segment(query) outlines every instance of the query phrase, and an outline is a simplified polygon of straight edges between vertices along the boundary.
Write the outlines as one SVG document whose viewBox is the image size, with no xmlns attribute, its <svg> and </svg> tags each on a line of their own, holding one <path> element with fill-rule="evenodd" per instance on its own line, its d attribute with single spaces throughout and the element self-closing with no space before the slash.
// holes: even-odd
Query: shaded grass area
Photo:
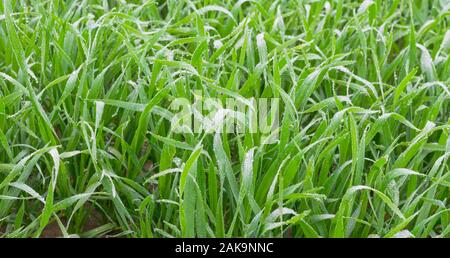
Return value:
<svg viewBox="0 0 450 258">
<path fill-rule="evenodd" d="M 445 0 L 355 1 L 351 0 L 309 1 L 208 0 L 204 1 L 20 0 L 2 0 L 0 8 L 0 229 L 4 237 L 38 237 L 57 227 L 60 236 L 193 237 L 394 237 L 449 237 L 450 130 L 450 3 Z M 206 97 L 244 101 L 248 98 L 277 98 L 281 99 L 279 140 L 272 144 L 263 144 L 264 135 L 257 133 L 234 134 L 174 133 L 170 122 L 175 112 L 168 107 L 175 98 L 194 100 L 194 90 Z"/>
</svg>

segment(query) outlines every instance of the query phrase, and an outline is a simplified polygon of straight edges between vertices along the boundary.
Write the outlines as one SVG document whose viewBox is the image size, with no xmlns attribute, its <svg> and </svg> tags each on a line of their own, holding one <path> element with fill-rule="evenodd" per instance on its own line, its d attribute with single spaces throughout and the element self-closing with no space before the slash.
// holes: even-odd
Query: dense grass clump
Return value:
<svg viewBox="0 0 450 258">
<path fill-rule="evenodd" d="M 188 237 L 450 237 L 450 137 L 450 2 L 446 0 L 315 0 L 240 0 L 170 0 L 166 1 L 126 0 L 3 0 L 0 5 L 0 235 L 7 237 L 69 236 Z M 265 145 L 263 133 L 176 133 L 171 125 L 176 112 L 170 106 L 176 98 L 184 98 L 194 102 L 200 93 L 203 98 L 233 99 L 246 104 L 249 99 L 276 98 L 280 100 L 278 140 Z"/>
</svg>

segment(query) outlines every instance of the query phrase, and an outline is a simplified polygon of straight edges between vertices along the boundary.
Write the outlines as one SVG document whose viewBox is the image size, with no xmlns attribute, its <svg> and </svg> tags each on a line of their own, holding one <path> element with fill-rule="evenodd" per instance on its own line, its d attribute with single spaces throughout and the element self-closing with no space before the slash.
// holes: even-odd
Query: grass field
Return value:
<svg viewBox="0 0 450 258">
<path fill-rule="evenodd" d="M 327 0 L 260 1 L 178 0 L 159 1 L 131 0 L 1 0 L 0 9 L 0 235 L 7 237 L 63 236 L 68 237 L 432 237 L 450 237 L 450 1 L 446 0 Z M 194 102 L 199 92 L 203 98 L 232 99 L 251 108 L 248 99 L 279 99 L 279 127 L 273 133 L 279 135 L 275 142 L 265 142 L 267 134 L 256 132 L 234 133 L 175 133 L 172 122 L 177 113 L 170 107 L 174 100 L 181 98 Z M 196 116 L 206 120 L 207 110 Z"/>
</svg>

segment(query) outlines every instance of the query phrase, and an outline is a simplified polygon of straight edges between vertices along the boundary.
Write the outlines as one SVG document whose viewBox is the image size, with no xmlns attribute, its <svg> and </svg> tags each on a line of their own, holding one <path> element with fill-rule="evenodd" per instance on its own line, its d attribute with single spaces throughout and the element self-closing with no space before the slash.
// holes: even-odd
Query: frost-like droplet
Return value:
<svg viewBox="0 0 450 258">
<path fill-rule="evenodd" d="M 169 51 L 171 50 L 167 51 L 166 56 L 167 60 L 172 61 L 174 60 L 174 56 L 173 51 Z"/>
<path fill-rule="evenodd" d="M 265 46 L 264 33 L 261 33 L 257 35 L 256 38 L 256 42 L 258 47 L 262 47 Z"/>
<path fill-rule="evenodd" d="M 358 10 L 358 14 L 360 14 L 364 12 L 373 4 L 374 4 L 373 0 L 365 0 L 360 6 Z"/>
<path fill-rule="evenodd" d="M 176 165 L 177 167 L 181 167 L 182 161 L 180 158 L 176 157 L 173 159 L 173 161 Z"/>
<path fill-rule="evenodd" d="M 403 230 L 394 235 L 394 238 L 409 238 L 414 237 L 412 233 L 410 231 L 406 230 Z"/>
<path fill-rule="evenodd" d="M 215 40 L 213 43 L 215 49 L 218 49 L 222 47 L 223 45 L 223 43 L 219 40 Z"/>
</svg>

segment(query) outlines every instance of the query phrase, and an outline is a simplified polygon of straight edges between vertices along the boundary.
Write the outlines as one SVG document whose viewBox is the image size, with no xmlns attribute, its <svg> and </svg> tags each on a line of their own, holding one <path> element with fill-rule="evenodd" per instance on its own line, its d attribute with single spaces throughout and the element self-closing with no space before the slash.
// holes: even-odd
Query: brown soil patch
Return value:
<svg viewBox="0 0 450 258">
<path fill-rule="evenodd" d="M 102 214 L 95 210 L 94 209 L 88 217 L 83 227 L 83 232 L 86 232 L 96 228 L 103 225 L 104 224 L 104 220 Z M 63 237 L 63 234 L 57 222 L 53 221 L 47 225 L 41 234 L 40 238 L 54 238 Z M 67 223 L 67 219 L 61 219 L 62 223 L 65 224 Z"/>
</svg>

